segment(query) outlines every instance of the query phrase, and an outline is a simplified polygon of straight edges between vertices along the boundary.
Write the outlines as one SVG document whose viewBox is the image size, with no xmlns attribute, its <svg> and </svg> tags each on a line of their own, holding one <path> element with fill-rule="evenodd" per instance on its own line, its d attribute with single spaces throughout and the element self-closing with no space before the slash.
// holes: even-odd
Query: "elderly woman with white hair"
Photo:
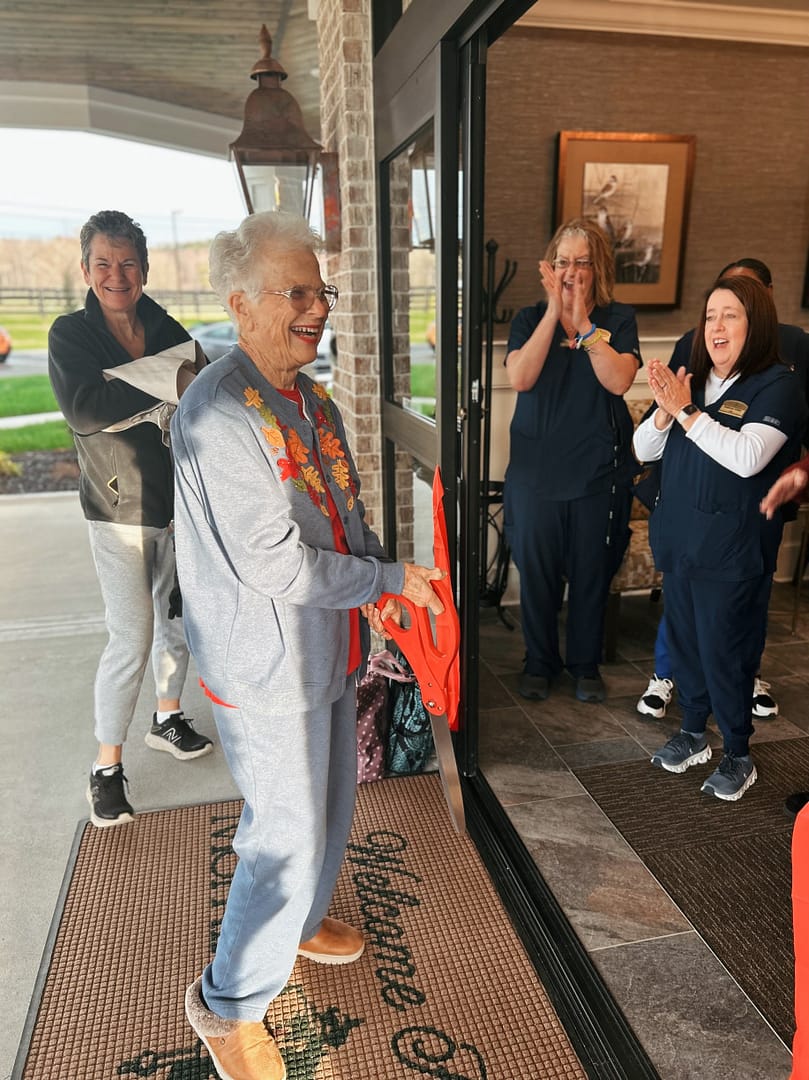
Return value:
<svg viewBox="0 0 809 1080">
<path fill-rule="evenodd" d="M 245 804 L 233 844 L 239 859 L 230 890 L 214 959 L 186 993 L 186 1013 L 222 1075 L 238 1080 L 280 1080 L 286 1072 L 279 1050 L 262 1023 L 270 1001 L 284 989 L 298 955 L 328 965 L 348 963 L 361 956 L 365 944 L 359 931 L 326 916 L 352 824 L 356 777 L 356 678 L 367 649 L 367 621 L 382 630 L 374 604 L 384 592 L 402 596 L 439 614 L 443 608 L 429 582 L 443 577 L 441 570 L 388 561 L 379 540 L 366 523 L 359 482 L 340 413 L 325 391 L 300 370 L 311 362 L 338 289 L 323 283 L 316 254 L 317 238 L 303 220 L 279 213 L 260 213 L 214 239 L 210 255 L 210 282 L 238 325 L 238 343 L 192 383 L 171 423 L 176 475 L 176 545 L 186 633 L 214 714 L 223 749 Z"/>
</svg>

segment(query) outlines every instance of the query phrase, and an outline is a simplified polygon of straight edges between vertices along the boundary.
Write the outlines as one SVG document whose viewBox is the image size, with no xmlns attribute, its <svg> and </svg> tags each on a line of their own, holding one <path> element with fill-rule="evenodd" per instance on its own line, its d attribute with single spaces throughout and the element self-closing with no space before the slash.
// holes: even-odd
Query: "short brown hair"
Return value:
<svg viewBox="0 0 809 1080">
<path fill-rule="evenodd" d="M 612 246 L 607 236 L 593 220 L 579 218 L 570 220 L 559 227 L 551 239 L 545 254 L 545 259 L 552 263 L 556 257 L 559 244 L 565 236 L 582 236 L 586 239 L 593 264 L 594 286 L 594 298 L 597 306 L 605 306 L 613 300 L 615 280 L 615 265 Z"/>
</svg>

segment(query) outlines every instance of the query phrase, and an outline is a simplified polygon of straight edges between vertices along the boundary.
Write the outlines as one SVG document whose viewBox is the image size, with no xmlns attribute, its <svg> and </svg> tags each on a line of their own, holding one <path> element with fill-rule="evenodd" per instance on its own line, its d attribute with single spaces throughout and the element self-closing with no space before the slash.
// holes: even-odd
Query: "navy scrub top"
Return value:
<svg viewBox="0 0 809 1080">
<path fill-rule="evenodd" d="M 609 491 L 616 478 L 628 484 L 637 468 L 630 449 L 634 425 L 622 397 L 611 394 L 598 382 L 585 349 L 569 349 L 563 327 L 557 324 L 545 364 L 533 388 L 518 394 L 510 429 L 511 447 L 505 482 L 525 487 L 541 497 L 561 501 Z M 594 309 L 591 317 L 596 326 L 611 332 L 610 345 L 619 353 L 631 353 L 641 361 L 634 308 L 614 302 Z M 535 330 L 548 306 L 545 302 L 520 310 L 511 325 L 506 354 L 522 347 Z"/>
<path fill-rule="evenodd" d="M 797 460 L 806 406 L 793 374 L 785 365 L 778 364 L 732 384 L 718 400 L 705 407 L 703 391 L 695 393 L 693 399 L 700 409 L 723 425 L 737 431 L 747 422 L 771 425 L 787 436 L 787 442 L 763 470 L 751 477 L 742 477 L 716 462 L 688 438 L 680 423 L 673 423 L 662 458 L 660 496 L 650 520 L 649 537 L 657 569 L 696 580 L 740 581 L 774 572 L 784 522 L 779 512 L 769 521 L 759 511 L 759 502 L 787 465 Z"/>
</svg>

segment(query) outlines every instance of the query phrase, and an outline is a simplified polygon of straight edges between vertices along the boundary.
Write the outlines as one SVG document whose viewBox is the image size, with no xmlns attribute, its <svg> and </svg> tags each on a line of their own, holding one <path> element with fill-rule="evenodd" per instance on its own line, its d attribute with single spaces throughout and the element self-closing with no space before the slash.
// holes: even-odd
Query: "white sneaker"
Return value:
<svg viewBox="0 0 809 1080">
<path fill-rule="evenodd" d="M 771 684 L 755 677 L 754 688 L 752 716 L 762 718 L 772 717 L 778 715 L 779 707 L 775 700 L 768 691 L 771 689 Z"/>
<path fill-rule="evenodd" d="M 636 707 L 638 712 L 643 715 L 647 715 L 659 719 L 665 716 L 666 709 L 671 700 L 674 687 L 673 680 L 666 678 L 661 679 L 654 673 L 649 682 L 647 689 L 639 700 Z"/>
</svg>

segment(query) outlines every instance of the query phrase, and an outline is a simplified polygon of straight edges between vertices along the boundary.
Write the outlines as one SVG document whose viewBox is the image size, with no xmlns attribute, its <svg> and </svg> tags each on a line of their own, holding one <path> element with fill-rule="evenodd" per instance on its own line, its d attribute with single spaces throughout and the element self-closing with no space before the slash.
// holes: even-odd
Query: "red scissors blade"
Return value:
<svg viewBox="0 0 809 1080">
<path fill-rule="evenodd" d="M 462 834 L 465 830 L 462 792 L 450 732 L 458 729 L 458 709 L 460 697 L 459 659 L 460 623 L 454 600 L 443 498 L 444 491 L 439 468 L 435 469 L 433 484 L 434 565 L 444 571 L 444 578 L 430 583 L 445 608 L 441 614 L 435 617 L 435 639 L 428 609 L 414 606 L 404 597 L 395 597 L 409 612 L 410 626 L 402 627 L 390 620 L 385 621 L 385 631 L 397 644 L 407 659 L 418 680 L 424 706 L 431 715 L 435 747 L 447 804 L 456 830 Z M 381 611 L 390 594 L 383 594 L 376 603 Z"/>
<path fill-rule="evenodd" d="M 419 682 L 425 706 L 432 715 L 445 715 L 451 731 L 458 730 L 460 623 L 453 596 L 451 568 L 449 562 L 446 524 L 443 507 L 443 487 L 439 471 L 436 467 L 433 483 L 434 564 L 444 571 L 444 578 L 430 583 L 443 605 L 444 611 L 435 617 L 435 639 L 428 609 L 411 604 L 405 597 L 383 594 L 376 603 L 380 611 L 389 597 L 398 601 L 409 611 L 410 625 L 404 628 L 390 620 L 385 621 L 385 631 L 400 646 Z"/>
<path fill-rule="evenodd" d="M 434 565 L 445 572 L 443 581 L 432 583 L 444 606 L 444 612 L 436 618 L 436 640 L 438 651 L 449 659 L 445 688 L 447 703 L 446 716 L 451 731 L 458 731 L 458 711 L 460 696 L 460 667 L 459 663 L 460 625 L 458 613 L 454 603 L 452 583 L 453 577 L 450 565 L 446 521 L 443 504 L 444 489 L 438 465 L 434 473 L 433 485 Z"/>
</svg>

